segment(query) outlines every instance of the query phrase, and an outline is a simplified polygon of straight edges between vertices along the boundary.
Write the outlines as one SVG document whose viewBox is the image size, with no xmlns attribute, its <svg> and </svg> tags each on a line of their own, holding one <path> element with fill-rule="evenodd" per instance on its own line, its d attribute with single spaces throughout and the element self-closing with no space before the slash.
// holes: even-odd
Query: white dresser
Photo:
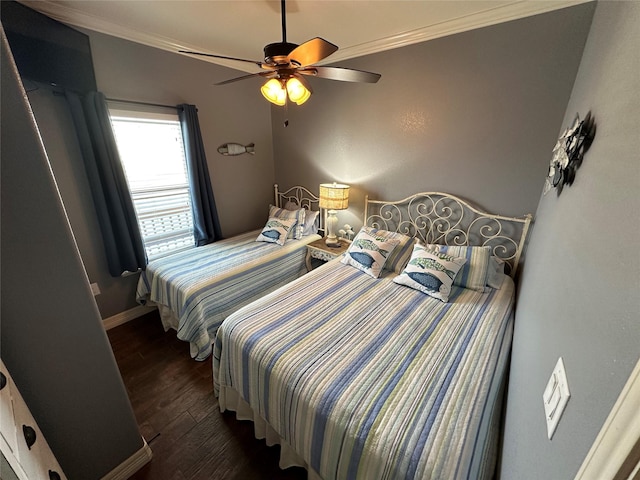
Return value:
<svg viewBox="0 0 640 480">
<path fill-rule="evenodd" d="M 55 457 L 51 451 L 44 437 L 23 400 L 4 363 L 0 359 L 0 449 L 7 462 L 19 480 L 49 480 L 66 479 Z"/>
</svg>

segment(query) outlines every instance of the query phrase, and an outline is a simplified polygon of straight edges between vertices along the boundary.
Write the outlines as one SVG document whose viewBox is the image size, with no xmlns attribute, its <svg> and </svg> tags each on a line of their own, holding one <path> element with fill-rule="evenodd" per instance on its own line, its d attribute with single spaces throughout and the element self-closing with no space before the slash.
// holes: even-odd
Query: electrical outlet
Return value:
<svg viewBox="0 0 640 480">
<path fill-rule="evenodd" d="M 560 357 L 553 371 L 550 379 L 544 391 L 543 396 L 544 407 L 548 436 L 549 440 L 551 440 L 563 412 L 570 397 L 570 393 L 563 361 L 562 357 Z"/>
<path fill-rule="evenodd" d="M 91 283 L 91 289 L 94 296 L 96 296 L 100 294 L 101 292 L 98 283 Z"/>
</svg>

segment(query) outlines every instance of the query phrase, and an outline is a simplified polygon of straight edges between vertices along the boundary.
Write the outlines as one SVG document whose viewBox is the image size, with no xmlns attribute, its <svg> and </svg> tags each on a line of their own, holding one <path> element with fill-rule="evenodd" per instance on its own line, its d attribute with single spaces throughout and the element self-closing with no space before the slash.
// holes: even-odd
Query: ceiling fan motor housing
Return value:
<svg viewBox="0 0 640 480">
<path fill-rule="evenodd" d="M 265 63 L 272 65 L 289 64 L 288 55 L 299 45 L 287 42 L 286 42 L 270 43 L 264 47 L 264 57 Z"/>
</svg>

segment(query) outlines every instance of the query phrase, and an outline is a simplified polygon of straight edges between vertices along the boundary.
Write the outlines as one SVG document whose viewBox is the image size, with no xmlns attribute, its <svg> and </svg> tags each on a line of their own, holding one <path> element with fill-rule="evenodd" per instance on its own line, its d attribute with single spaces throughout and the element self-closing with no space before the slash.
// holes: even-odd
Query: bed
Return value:
<svg viewBox="0 0 640 480">
<path fill-rule="evenodd" d="M 394 203 L 365 199 L 365 224 L 343 257 L 331 261 L 229 316 L 218 329 L 213 356 L 214 389 L 222 411 L 233 410 L 239 419 L 253 420 L 256 438 L 265 438 L 269 445 L 280 444 L 280 467 L 305 466 L 309 478 L 340 479 L 491 478 L 495 466 L 500 417 L 513 329 L 514 280 L 532 217 L 512 218 L 484 213 L 457 197 L 439 193 L 420 193 Z M 460 263 L 444 300 L 394 281 L 411 270 L 413 261 L 433 254 L 448 266 L 440 272 L 449 277 L 454 260 Z M 359 248 L 371 241 L 363 231 L 389 243 L 385 265 L 377 277 L 349 263 Z M 479 275 L 477 265 L 482 265 L 488 251 L 487 271 Z"/>
<path fill-rule="evenodd" d="M 151 261 L 141 275 L 137 284 L 136 299 L 140 304 L 158 307 L 165 330 L 176 329 L 178 339 L 190 342 L 190 355 L 198 361 L 204 360 L 211 354 L 213 341 L 219 324 L 234 311 L 306 273 L 306 245 L 321 237 L 316 233 L 323 220 L 319 214 L 319 198 L 303 186 L 294 186 L 281 193 L 276 183 L 274 187 L 274 205 L 269 206 L 268 226 L 273 220 L 271 214 L 294 220 L 281 220 L 289 224 L 288 237 L 277 244 L 269 235 L 276 230 L 267 227 Z M 301 218 L 300 211 L 308 212 Z"/>
</svg>

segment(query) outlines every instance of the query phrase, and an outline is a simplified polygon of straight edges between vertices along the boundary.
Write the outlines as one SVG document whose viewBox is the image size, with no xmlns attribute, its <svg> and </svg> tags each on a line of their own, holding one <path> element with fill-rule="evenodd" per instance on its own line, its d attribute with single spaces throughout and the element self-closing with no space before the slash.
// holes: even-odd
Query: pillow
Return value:
<svg viewBox="0 0 640 480">
<path fill-rule="evenodd" d="M 306 236 L 318 233 L 318 228 L 317 219 L 320 211 L 313 211 L 309 209 L 305 209 L 305 216 L 303 229 L 302 236 Z M 297 210 L 300 208 L 298 204 L 292 201 L 288 201 L 285 205 L 285 209 L 292 211 Z"/>
<path fill-rule="evenodd" d="M 318 225 L 319 211 L 306 210 L 303 230 L 302 235 L 305 236 L 315 234 L 318 232 Z"/>
<path fill-rule="evenodd" d="M 505 261 L 495 256 L 491 256 L 489 260 L 489 271 L 487 281 L 487 285 L 492 288 L 496 289 L 500 289 L 502 284 L 505 273 Z"/>
<path fill-rule="evenodd" d="M 341 261 L 344 264 L 351 265 L 375 278 L 378 278 L 383 268 L 385 263 L 399 242 L 397 239 L 389 239 L 369 233 L 364 226 L 355 237 Z"/>
<path fill-rule="evenodd" d="M 398 232 L 394 232 L 365 226 L 364 229 L 371 235 L 385 238 L 398 240 L 398 244 L 389 257 L 386 262 L 384 268 L 386 270 L 400 274 L 409 260 L 415 240 L 416 239 Z"/>
<path fill-rule="evenodd" d="M 418 244 L 415 244 L 411 257 L 406 267 L 401 274 L 393 279 L 395 283 L 413 288 L 442 301 L 446 303 L 448 299 L 454 279 L 467 260 L 466 259 L 452 256 L 437 252 Z"/>
<path fill-rule="evenodd" d="M 487 291 L 489 272 L 489 260 L 491 256 L 491 246 L 455 246 L 439 245 L 429 244 L 427 248 L 452 256 L 465 258 L 466 262 L 463 268 L 455 278 L 454 285 L 482 292 Z"/>
<path fill-rule="evenodd" d="M 295 222 L 293 226 L 290 230 L 287 238 L 293 238 L 298 239 L 302 238 L 302 234 L 305 218 L 305 209 L 289 210 L 270 205 L 269 212 L 269 218 L 289 219 L 294 218 Z"/>
<path fill-rule="evenodd" d="M 260 241 L 272 243 L 276 243 L 280 245 L 284 245 L 288 237 L 288 233 L 296 222 L 296 218 L 285 219 L 274 217 L 270 217 L 262 231 L 257 238 L 256 241 Z"/>
</svg>

